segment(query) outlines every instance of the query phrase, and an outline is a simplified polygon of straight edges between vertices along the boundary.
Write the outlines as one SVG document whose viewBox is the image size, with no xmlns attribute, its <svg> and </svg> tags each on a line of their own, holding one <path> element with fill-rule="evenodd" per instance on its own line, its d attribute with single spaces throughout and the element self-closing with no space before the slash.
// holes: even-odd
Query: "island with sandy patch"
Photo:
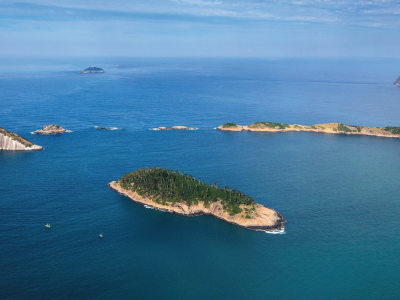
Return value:
<svg viewBox="0 0 400 300">
<path fill-rule="evenodd" d="M 349 125 L 340 123 L 329 123 L 310 125 L 311 126 L 304 125 L 267 122 L 258 122 L 245 126 L 238 125 L 234 123 L 226 123 L 216 128 L 216 129 L 224 131 L 243 131 L 266 132 L 277 132 L 300 131 L 314 132 L 336 134 L 342 134 L 361 135 L 385 137 L 400 138 L 400 127 L 370 127 Z"/>
<path fill-rule="evenodd" d="M 36 145 L 24 138 L 12 132 L 0 127 L 0 150 L 26 151 L 35 150 L 43 150 L 43 147 Z"/>
<path fill-rule="evenodd" d="M 113 190 L 131 199 L 148 207 L 163 211 L 174 213 L 186 216 L 211 215 L 233 224 L 241 226 L 251 230 L 258 230 L 276 233 L 284 230 L 283 224 L 285 221 L 280 213 L 255 202 L 253 198 L 233 188 L 222 187 L 215 183 L 207 184 L 203 181 L 192 176 L 184 174 L 178 171 L 173 171 L 162 168 L 148 168 L 144 169 L 139 169 L 124 175 L 119 180 L 109 183 L 109 187 Z"/>
</svg>

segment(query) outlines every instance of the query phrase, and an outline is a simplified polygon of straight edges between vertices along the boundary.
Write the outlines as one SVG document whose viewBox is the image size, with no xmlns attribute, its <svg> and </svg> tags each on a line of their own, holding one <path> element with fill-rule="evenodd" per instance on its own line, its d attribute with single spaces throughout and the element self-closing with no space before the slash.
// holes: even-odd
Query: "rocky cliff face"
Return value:
<svg viewBox="0 0 400 300">
<path fill-rule="evenodd" d="M 400 75 L 394 83 L 394 85 L 399 86 L 400 86 Z"/>
<path fill-rule="evenodd" d="M 21 151 L 38 150 L 42 150 L 44 149 L 40 146 L 36 145 L 20 136 L 14 133 L 4 129 L 0 127 L 0 150 L 12 150 Z"/>
</svg>

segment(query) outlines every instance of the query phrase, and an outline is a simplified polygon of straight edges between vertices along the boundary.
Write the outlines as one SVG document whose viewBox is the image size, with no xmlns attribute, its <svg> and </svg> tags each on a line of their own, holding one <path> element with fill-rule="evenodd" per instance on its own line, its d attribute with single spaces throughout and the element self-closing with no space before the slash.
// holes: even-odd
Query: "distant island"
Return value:
<svg viewBox="0 0 400 300">
<path fill-rule="evenodd" d="M 397 86 L 400 86 L 400 75 L 395 82 L 393 84 Z"/>
<path fill-rule="evenodd" d="M 58 134 L 66 132 L 72 132 L 69 130 L 67 130 L 58 125 L 44 125 L 42 129 L 34 131 L 33 134 L 49 135 L 54 134 Z"/>
<path fill-rule="evenodd" d="M 173 171 L 162 168 L 148 168 L 146 169 L 139 169 L 124 175 L 119 180 L 109 183 L 109 187 L 121 194 L 126 196 L 139 203 L 155 209 L 188 216 L 192 216 L 208 214 L 224 220 L 230 223 L 244 227 L 252 230 L 275 231 L 282 231 L 284 219 L 281 214 L 274 210 L 263 206 L 254 202 L 253 198 L 233 188 L 221 187 L 217 183 L 208 185 L 201 180 L 177 171 Z"/>
<path fill-rule="evenodd" d="M 22 151 L 39 150 L 43 150 L 43 147 L 36 145 L 24 138 L 12 132 L 0 127 L 0 150 L 7 150 Z"/>
<path fill-rule="evenodd" d="M 93 67 L 89 67 L 84 70 L 85 71 L 80 72 L 80 74 L 95 73 L 102 73 L 106 72 L 102 69 L 97 67 L 91 66 Z"/>
<path fill-rule="evenodd" d="M 152 130 L 196 130 L 199 129 L 195 127 L 179 126 L 175 126 L 169 127 L 161 126 L 159 127 L 149 129 Z"/>
<path fill-rule="evenodd" d="M 340 123 L 330 123 L 311 125 L 312 126 L 303 125 L 267 122 L 257 122 L 247 126 L 243 126 L 232 123 L 226 123 L 216 128 L 216 129 L 226 131 L 240 131 L 273 132 L 302 131 L 316 132 L 336 134 L 344 134 L 363 135 L 385 137 L 400 138 L 400 127 L 371 127 L 348 125 Z"/>
</svg>

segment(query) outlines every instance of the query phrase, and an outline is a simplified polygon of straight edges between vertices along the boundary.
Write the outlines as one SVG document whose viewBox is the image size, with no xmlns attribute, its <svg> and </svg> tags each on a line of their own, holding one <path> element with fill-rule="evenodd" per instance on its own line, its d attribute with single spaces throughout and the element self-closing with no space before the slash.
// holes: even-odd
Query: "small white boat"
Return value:
<svg viewBox="0 0 400 300">
<path fill-rule="evenodd" d="M 103 238 L 103 234 L 101 232 L 99 235 L 100 238 Z"/>
<path fill-rule="evenodd" d="M 51 228 L 51 225 L 50 224 L 46 224 L 45 227 L 47 228 Z"/>
</svg>

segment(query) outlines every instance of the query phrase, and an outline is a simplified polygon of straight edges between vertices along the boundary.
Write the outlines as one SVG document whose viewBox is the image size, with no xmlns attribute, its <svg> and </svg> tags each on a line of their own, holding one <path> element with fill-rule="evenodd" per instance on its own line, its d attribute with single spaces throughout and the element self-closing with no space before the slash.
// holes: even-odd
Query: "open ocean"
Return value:
<svg viewBox="0 0 400 300">
<path fill-rule="evenodd" d="M 0 299 L 299 299 L 400 299 L 400 139 L 311 133 L 277 133 L 223 132 L 212 129 L 228 121 L 244 125 L 259 121 L 294 123 L 305 125 L 334 122 L 366 126 L 400 126 L 400 88 L 392 84 L 400 74 L 400 59 L 279 59 L 132 59 L 2 59 L 0 63 L 0 125 L 44 147 L 45 151 L 27 152 L 0 151 Z M 205 180 L 236 188 L 254 197 L 255 201 L 279 211 L 287 221 L 284 234 L 275 235 L 247 230 L 210 216 L 186 217 L 148 209 L 108 189 L 108 183 L 137 168 L 154 166 L 179 170 Z M 74 132 L 55 136 L 37 136 L 30 133 L 46 124 L 57 124 Z M 198 131 L 148 131 L 153 127 L 174 125 L 196 126 Z M 77 74 L 92 65 L 106 69 L 104 74 Z M 120 130 L 98 131 L 94 126 L 116 127 Z M 44 228 L 50 222 L 51 229 Z"/>
</svg>

